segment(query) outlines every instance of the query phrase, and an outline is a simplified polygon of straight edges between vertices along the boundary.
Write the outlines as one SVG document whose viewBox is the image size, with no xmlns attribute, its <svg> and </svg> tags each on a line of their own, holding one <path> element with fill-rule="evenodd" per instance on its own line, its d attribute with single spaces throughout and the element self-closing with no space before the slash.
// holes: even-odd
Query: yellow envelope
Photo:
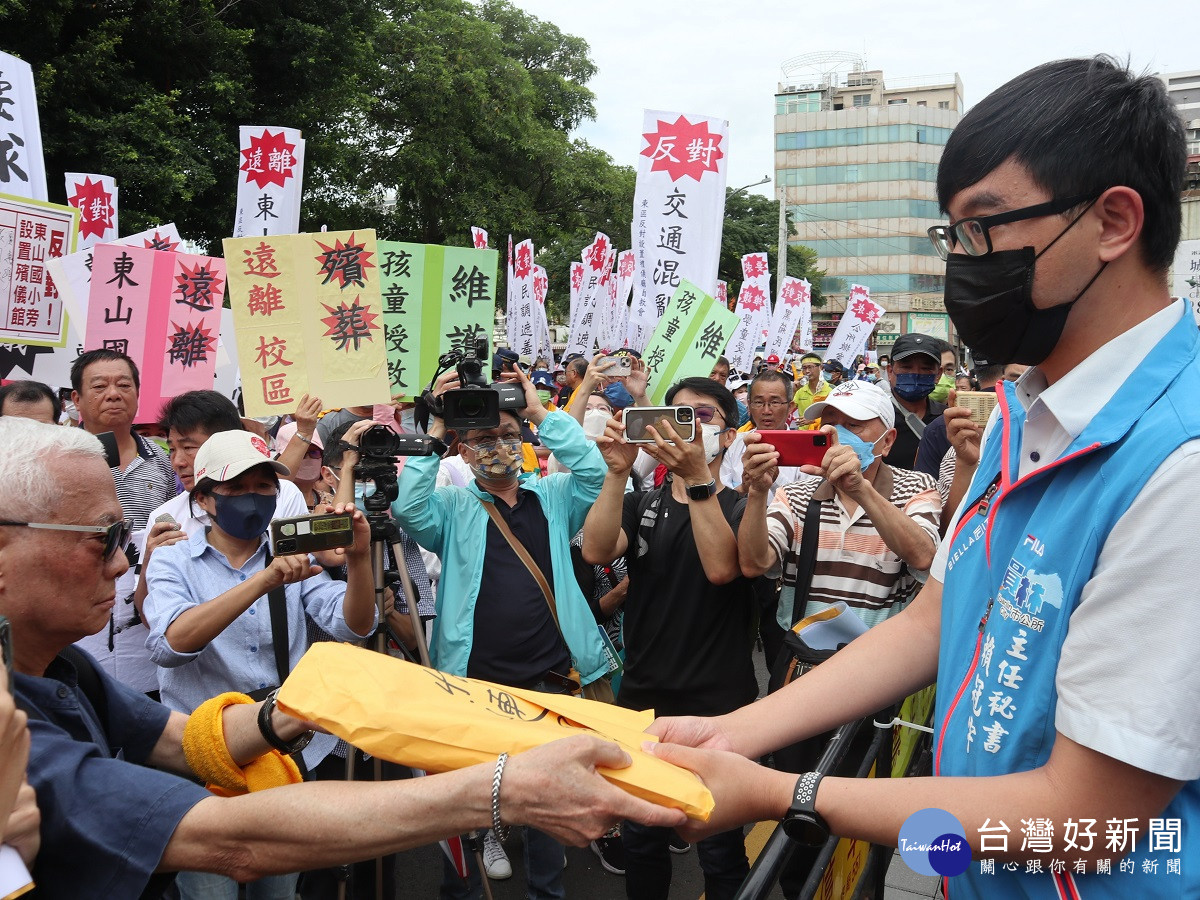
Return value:
<svg viewBox="0 0 1200 900">
<path fill-rule="evenodd" d="M 650 802 L 684 811 L 689 817 L 707 821 L 713 808 L 713 796 L 694 774 L 643 752 L 641 742 L 655 739 L 642 731 L 653 719 L 652 712 L 631 710 L 570 696 L 527 691 L 447 674 L 347 644 L 324 642 L 313 645 L 283 684 L 276 701 L 286 712 L 312 721 L 364 751 L 384 759 L 431 772 L 443 772 L 494 760 L 500 752 L 516 753 L 574 734 L 591 734 L 620 744 L 634 760 L 628 768 L 597 770 L 609 782 Z"/>
</svg>

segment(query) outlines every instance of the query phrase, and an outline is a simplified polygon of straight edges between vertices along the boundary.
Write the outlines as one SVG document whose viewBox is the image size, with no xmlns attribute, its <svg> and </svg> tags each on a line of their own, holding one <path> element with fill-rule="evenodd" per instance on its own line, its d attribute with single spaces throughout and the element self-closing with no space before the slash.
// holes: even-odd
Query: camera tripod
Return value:
<svg viewBox="0 0 1200 900">
<path fill-rule="evenodd" d="M 380 623 L 371 640 L 374 651 L 387 654 L 387 641 L 390 634 L 408 657 L 423 666 L 432 668 L 424 627 L 418 611 L 418 595 L 408 570 L 399 528 L 391 519 L 388 511 L 398 492 L 394 459 L 382 460 L 366 459 L 355 466 L 355 480 L 374 481 L 375 493 L 364 498 L 364 512 L 370 527 L 372 568 L 376 604 Z M 385 568 L 385 544 L 391 548 L 395 571 L 405 596 L 409 619 L 414 634 L 416 659 L 400 639 L 390 631 L 384 613 L 386 587 L 390 571 Z M 462 837 L 464 845 L 474 855 L 486 899 L 493 900 L 484 866 L 481 835 L 476 831 Z M 384 900 L 384 857 L 376 857 L 375 862 L 375 899 Z M 351 876 L 350 866 L 342 866 L 338 873 L 338 900 L 346 900 Z M 356 749 L 350 745 L 346 758 L 345 781 L 355 781 L 354 764 Z M 382 760 L 376 756 L 372 758 L 374 782 L 382 781 Z"/>
</svg>

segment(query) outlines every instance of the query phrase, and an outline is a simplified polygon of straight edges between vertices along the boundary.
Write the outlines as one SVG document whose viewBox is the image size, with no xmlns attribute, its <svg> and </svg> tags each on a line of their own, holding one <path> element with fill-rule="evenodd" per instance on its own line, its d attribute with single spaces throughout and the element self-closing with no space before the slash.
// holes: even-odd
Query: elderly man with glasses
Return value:
<svg viewBox="0 0 1200 900">
<path fill-rule="evenodd" d="M 793 398 L 792 380 L 785 374 L 774 369 L 764 369 L 751 382 L 748 393 L 748 402 L 750 421 L 740 428 L 724 456 L 720 471 L 723 483 L 745 495 L 746 489 L 743 483 L 743 461 L 746 434 L 754 430 L 786 430 L 796 408 Z M 781 487 L 793 481 L 807 477 L 796 466 L 780 467 L 776 487 Z M 826 391 L 819 396 L 828 396 L 829 387 L 822 382 Z"/>
</svg>

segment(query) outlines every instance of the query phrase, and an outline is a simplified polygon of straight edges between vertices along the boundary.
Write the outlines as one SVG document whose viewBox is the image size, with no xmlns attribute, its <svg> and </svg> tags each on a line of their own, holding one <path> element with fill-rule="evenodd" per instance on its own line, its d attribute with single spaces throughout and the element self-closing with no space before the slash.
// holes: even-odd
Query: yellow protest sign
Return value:
<svg viewBox="0 0 1200 900">
<path fill-rule="evenodd" d="M 684 811 L 690 817 L 707 821 L 713 807 L 713 796 L 694 774 L 641 751 L 641 742 L 655 739 L 642 731 L 653 719 L 652 713 L 634 711 L 570 696 L 526 691 L 451 675 L 350 645 L 325 642 L 313 645 L 283 684 L 276 701 L 285 711 L 314 722 L 371 755 L 437 773 L 493 761 L 502 752 L 516 753 L 565 737 L 587 733 L 620 744 L 634 760 L 628 768 L 599 770 L 604 779 L 650 802 Z"/>
</svg>

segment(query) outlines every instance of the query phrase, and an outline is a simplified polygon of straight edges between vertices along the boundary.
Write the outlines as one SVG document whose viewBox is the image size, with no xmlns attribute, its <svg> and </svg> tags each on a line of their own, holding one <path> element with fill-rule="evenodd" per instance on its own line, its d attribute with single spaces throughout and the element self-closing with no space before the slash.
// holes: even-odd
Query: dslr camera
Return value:
<svg viewBox="0 0 1200 900">
<path fill-rule="evenodd" d="M 476 340 L 474 355 L 469 356 L 456 350 L 446 354 L 439 358 L 439 371 L 446 371 L 452 366 L 456 367 L 460 388 L 444 392 L 441 397 L 434 397 L 431 390 L 426 390 L 423 396 L 424 402 L 432 413 L 441 418 L 448 429 L 461 430 L 494 428 L 500 424 L 500 410 L 518 410 L 526 405 L 523 391 L 518 385 L 504 384 L 490 385 L 483 372 L 483 363 L 488 357 L 488 340 L 482 336 Z"/>
</svg>

